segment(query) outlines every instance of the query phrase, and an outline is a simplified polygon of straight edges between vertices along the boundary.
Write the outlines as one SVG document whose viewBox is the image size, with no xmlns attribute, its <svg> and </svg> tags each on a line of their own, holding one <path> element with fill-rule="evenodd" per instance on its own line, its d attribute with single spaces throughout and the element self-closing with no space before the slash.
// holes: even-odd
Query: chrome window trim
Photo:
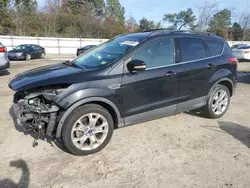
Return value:
<svg viewBox="0 0 250 188">
<path fill-rule="evenodd" d="M 189 63 L 200 61 L 214 58 L 221 56 L 224 52 L 225 48 L 225 42 L 224 42 L 222 51 L 219 55 L 207 57 L 205 58 L 195 60 L 182 62 L 178 63 L 176 63 L 169 65 L 162 66 L 151 68 L 146 69 L 146 71 L 149 70 L 157 69 L 161 68 L 174 66 L 176 65 L 180 65 L 184 64 Z"/>
</svg>

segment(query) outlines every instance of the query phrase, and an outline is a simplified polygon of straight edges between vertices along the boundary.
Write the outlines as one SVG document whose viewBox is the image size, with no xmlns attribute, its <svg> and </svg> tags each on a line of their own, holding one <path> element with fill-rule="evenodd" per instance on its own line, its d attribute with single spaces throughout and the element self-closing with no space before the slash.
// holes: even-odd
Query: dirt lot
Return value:
<svg viewBox="0 0 250 188">
<path fill-rule="evenodd" d="M 233 97 L 229 111 L 224 117 L 218 120 L 211 120 L 185 113 L 170 117 L 116 130 L 110 143 L 102 152 L 87 157 L 76 157 L 61 151 L 58 147 L 53 147 L 46 142 L 40 141 L 38 147 L 32 148 L 32 137 L 16 131 L 12 119 L 9 114 L 9 109 L 12 103 L 12 97 L 13 93 L 7 86 L 8 81 L 16 74 L 31 68 L 52 63 L 54 61 L 35 60 L 28 62 L 13 62 L 8 72 L 0 73 L 0 187 L 32 187 L 37 188 L 51 187 L 55 188 L 76 187 L 86 188 L 97 187 L 141 188 L 162 187 L 224 187 L 228 188 L 235 187 L 250 187 L 250 71 L 250 62 L 239 64 L 240 78 L 236 96 Z"/>
</svg>

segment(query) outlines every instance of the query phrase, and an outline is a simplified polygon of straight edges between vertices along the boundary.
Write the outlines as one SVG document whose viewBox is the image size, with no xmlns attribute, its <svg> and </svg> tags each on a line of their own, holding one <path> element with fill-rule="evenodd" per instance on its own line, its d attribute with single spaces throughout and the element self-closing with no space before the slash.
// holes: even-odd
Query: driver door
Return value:
<svg viewBox="0 0 250 188">
<path fill-rule="evenodd" d="M 162 117 L 174 114 L 176 112 L 178 100 L 179 92 L 179 80 L 178 75 L 180 71 L 180 66 L 177 64 L 175 64 L 175 42 L 173 38 L 162 38 L 151 42 L 145 45 L 136 51 L 125 63 L 123 79 L 122 80 L 123 104 L 123 109 L 125 120 L 125 124 L 132 124 L 137 123 L 148 120 Z M 145 71 L 140 71 L 135 73 L 131 73 L 127 71 L 126 63 L 127 63 L 135 59 L 141 60 L 145 62 L 147 67 Z"/>
</svg>

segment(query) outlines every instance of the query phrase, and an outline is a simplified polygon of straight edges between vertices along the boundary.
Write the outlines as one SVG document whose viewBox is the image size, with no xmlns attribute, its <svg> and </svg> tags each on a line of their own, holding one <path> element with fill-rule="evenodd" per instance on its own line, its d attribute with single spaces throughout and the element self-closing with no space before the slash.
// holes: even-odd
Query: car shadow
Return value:
<svg viewBox="0 0 250 188">
<path fill-rule="evenodd" d="M 1 70 L 0 72 L 0 76 L 5 76 L 10 75 L 10 72 L 7 70 Z"/>
<path fill-rule="evenodd" d="M 218 121 L 218 122 L 220 129 L 229 134 L 241 142 L 249 148 L 250 148 L 250 128 L 244 126 L 231 122 Z"/>
<path fill-rule="evenodd" d="M 207 118 L 205 116 L 201 114 L 201 109 L 195 109 L 197 110 L 193 110 L 184 112 L 185 114 L 193 116 L 203 118 Z"/>
<path fill-rule="evenodd" d="M 237 71 L 238 82 L 241 83 L 246 83 L 250 84 L 250 72 L 248 71 L 239 71 L 238 73 Z"/>
<path fill-rule="evenodd" d="M 23 133 L 24 135 L 28 135 L 32 137 L 35 140 L 33 141 L 37 140 L 38 136 L 38 134 L 37 132 L 25 131 L 22 126 L 19 125 L 17 121 L 17 118 L 14 112 L 14 109 L 13 104 L 9 110 L 9 113 L 12 118 L 15 129 L 19 132 Z M 45 139 L 39 139 L 39 141 L 45 141 L 53 147 L 56 147 L 65 152 L 69 154 L 71 154 L 65 147 L 60 139 L 54 139 L 50 137 L 45 137 Z M 38 146 L 38 142 L 33 142 L 32 146 L 34 147 Z"/>
<path fill-rule="evenodd" d="M 22 173 L 20 178 L 18 182 L 16 184 L 13 180 L 9 179 L 0 179 L 0 187 L 7 188 L 16 188 L 18 187 L 23 188 L 27 188 L 29 187 L 30 179 L 30 172 L 27 164 L 24 160 L 20 159 L 19 160 L 11 161 L 10 163 L 10 167 L 14 167 L 18 169 L 21 169 Z"/>
</svg>

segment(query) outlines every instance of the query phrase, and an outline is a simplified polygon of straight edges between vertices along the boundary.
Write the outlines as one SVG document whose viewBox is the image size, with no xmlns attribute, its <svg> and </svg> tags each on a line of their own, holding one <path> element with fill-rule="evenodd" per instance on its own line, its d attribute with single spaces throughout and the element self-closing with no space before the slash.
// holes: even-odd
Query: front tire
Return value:
<svg viewBox="0 0 250 188">
<path fill-rule="evenodd" d="M 30 54 L 26 54 L 25 59 L 27 61 L 31 60 L 31 55 Z"/>
<path fill-rule="evenodd" d="M 40 58 L 43 59 L 45 59 L 45 53 L 41 53 L 41 54 Z"/>
<path fill-rule="evenodd" d="M 202 114 L 207 117 L 209 118 L 216 119 L 222 117 L 227 111 L 230 104 L 230 94 L 229 90 L 226 86 L 219 84 L 217 84 L 211 89 L 206 105 L 202 110 Z"/>
<path fill-rule="evenodd" d="M 104 148 L 109 142 L 112 136 L 114 127 L 114 122 L 110 113 L 106 109 L 99 105 L 95 104 L 86 104 L 75 109 L 71 113 L 66 120 L 63 126 L 62 133 L 62 139 L 63 143 L 70 153 L 75 155 L 82 156 L 92 154 L 98 152 Z"/>
</svg>

